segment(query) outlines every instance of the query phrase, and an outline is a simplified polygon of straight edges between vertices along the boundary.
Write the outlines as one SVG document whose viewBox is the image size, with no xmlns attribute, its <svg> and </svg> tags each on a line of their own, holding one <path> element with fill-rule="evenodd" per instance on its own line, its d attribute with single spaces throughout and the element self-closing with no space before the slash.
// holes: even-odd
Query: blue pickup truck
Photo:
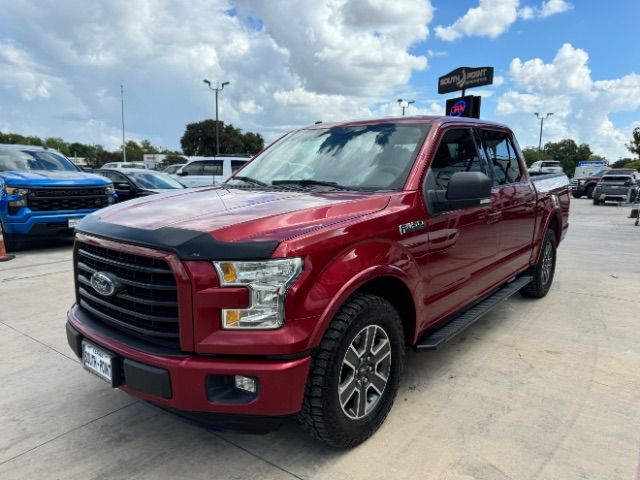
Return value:
<svg viewBox="0 0 640 480">
<path fill-rule="evenodd" d="M 0 144 L 0 220 L 4 234 L 5 245 L 8 250 L 13 250 L 28 236 L 39 236 L 72 234 L 76 223 L 85 216 L 99 209 L 115 203 L 117 197 L 112 183 L 104 177 L 83 172 L 62 154 L 52 149 L 32 146 Z"/>
</svg>

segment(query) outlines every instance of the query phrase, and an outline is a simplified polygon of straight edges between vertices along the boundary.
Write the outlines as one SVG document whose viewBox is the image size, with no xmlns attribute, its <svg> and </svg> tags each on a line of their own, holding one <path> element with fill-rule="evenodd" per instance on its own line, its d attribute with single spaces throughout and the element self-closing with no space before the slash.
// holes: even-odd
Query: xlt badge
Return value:
<svg viewBox="0 0 640 480">
<path fill-rule="evenodd" d="M 403 235 L 417 231 L 425 229 L 425 222 L 420 220 L 415 221 L 400 225 L 398 226 L 400 235 Z"/>
</svg>

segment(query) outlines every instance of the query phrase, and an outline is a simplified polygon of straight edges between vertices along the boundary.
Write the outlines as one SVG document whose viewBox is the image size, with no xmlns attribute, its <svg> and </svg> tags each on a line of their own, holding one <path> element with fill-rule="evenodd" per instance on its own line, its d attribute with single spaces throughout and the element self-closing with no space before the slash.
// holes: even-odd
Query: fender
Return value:
<svg viewBox="0 0 640 480">
<path fill-rule="evenodd" d="M 320 306 L 319 317 L 309 338 L 309 347 L 313 348 L 319 344 L 335 314 L 347 299 L 355 292 L 369 281 L 382 277 L 392 277 L 401 281 L 411 293 L 415 303 L 416 294 L 420 287 L 421 279 L 416 263 L 411 255 L 398 245 L 380 241 L 373 243 L 368 242 L 360 244 L 353 248 L 342 252 L 327 265 L 316 279 L 306 297 L 304 308 L 314 309 Z"/>
<path fill-rule="evenodd" d="M 545 233 L 549 227 L 553 219 L 555 219 L 557 227 L 555 230 L 556 240 L 557 245 L 559 244 L 561 239 L 562 219 L 562 211 L 557 196 L 551 195 L 543 200 L 544 204 L 544 208 L 539 210 L 542 217 L 541 224 L 542 228 L 536 232 L 536 237 L 532 254 L 532 265 L 538 264 L 542 249 L 542 244 Z"/>
</svg>

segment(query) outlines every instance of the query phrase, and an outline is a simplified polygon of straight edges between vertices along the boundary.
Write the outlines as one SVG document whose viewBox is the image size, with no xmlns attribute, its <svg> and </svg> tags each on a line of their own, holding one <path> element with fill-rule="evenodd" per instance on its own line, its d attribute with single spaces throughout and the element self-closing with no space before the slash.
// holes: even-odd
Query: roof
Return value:
<svg viewBox="0 0 640 480">
<path fill-rule="evenodd" d="M 467 124 L 470 126 L 496 126 L 502 128 L 509 128 L 508 126 L 500 123 L 491 121 L 484 119 L 479 119 L 463 117 L 443 116 L 428 116 L 424 115 L 422 116 L 379 117 L 381 118 L 367 119 L 349 120 L 340 122 L 324 123 L 318 123 L 302 128 L 305 129 L 322 129 L 340 127 L 385 124 L 411 124 L 420 123 L 443 124 L 451 123 L 460 124 Z"/>
<path fill-rule="evenodd" d="M 0 149 L 17 150 L 36 150 L 40 151 L 49 150 L 58 152 L 54 149 L 53 149 L 46 147 L 30 145 L 14 144 L 0 144 Z"/>
</svg>

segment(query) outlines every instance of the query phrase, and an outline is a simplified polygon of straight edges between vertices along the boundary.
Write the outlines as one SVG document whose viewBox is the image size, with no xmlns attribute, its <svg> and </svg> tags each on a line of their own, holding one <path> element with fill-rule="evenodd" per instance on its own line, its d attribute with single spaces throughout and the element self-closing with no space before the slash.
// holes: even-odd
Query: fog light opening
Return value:
<svg viewBox="0 0 640 480">
<path fill-rule="evenodd" d="M 251 393 L 257 393 L 257 384 L 256 380 L 252 378 L 239 375 L 235 375 L 235 388 Z"/>
</svg>

